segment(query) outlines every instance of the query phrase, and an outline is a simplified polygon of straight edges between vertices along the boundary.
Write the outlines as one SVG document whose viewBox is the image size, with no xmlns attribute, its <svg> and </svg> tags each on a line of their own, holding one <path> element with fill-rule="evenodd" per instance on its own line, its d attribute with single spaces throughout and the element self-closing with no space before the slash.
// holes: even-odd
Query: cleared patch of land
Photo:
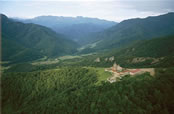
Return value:
<svg viewBox="0 0 174 114">
<path fill-rule="evenodd" d="M 98 81 L 97 81 L 96 85 L 100 85 L 102 81 L 106 81 L 108 78 L 112 77 L 112 73 L 108 72 L 105 72 L 105 68 L 101 68 L 91 67 L 84 67 L 90 70 L 92 70 L 96 71 L 97 75 L 97 77 Z"/>
<path fill-rule="evenodd" d="M 153 68 L 141 68 L 140 70 L 145 72 L 149 72 L 151 76 L 155 76 L 155 69 Z"/>
<path fill-rule="evenodd" d="M 59 62 L 59 60 L 55 59 L 57 60 L 53 60 L 41 61 L 37 61 L 32 63 L 32 65 L 42 65 L 46 64 L 44 65 L 54 64 Z"/>
<path fill-rule="evenodd" d="M 5 64 L 9 63 L 9 61 L 0 61 L 0 64 Z"/>
<path fill-rule="evenodd" d="M 6 66 L 8 67 L 1 66 L 1 69 L 0 69 L 3 73 L 3 71 L 8 69 L 12 66 Z"/>
<path fill-rule="evenodd" d="M 100 41 L 94 43 L 88 44 L 79 48 L 78 47 L 78 51 L 81 51 L 87 48 L 92 48 L 96 47 L 97 43 L 102 42 Z"/>
<path fill-rule="evenodd" d="M 65 60 L 70 59 L 81 58 L 81 56 L 74 56 L 69 55 L 65 56 L 59 57 L 56 59 Z"/>
</svg>

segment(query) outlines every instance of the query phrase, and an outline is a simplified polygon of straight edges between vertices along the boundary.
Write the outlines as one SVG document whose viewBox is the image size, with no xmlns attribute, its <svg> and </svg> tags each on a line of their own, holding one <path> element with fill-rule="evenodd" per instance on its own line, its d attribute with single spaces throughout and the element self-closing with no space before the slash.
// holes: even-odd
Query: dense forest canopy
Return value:
<svg viewBox="0 0 174 114">
<path fill-rule="evenodd" d="M 153 77 L 148 74 L 138 75 L 134 77 L 126 76 L 118 82 L 110 84 L 109 82 L 104 82 L 100 85 L 96 85 L 97 79 L 96 73 L 92 70 L 88 70 L 84 68 L 74 67 L 69 67 L 58 70 L 54 70 L 38 72 L 24 73 L 4 73 L 2 80 L 2 104 L 3 114 L 14 113 L 79 113 L 131 113 L 136 114 L 143 113 L 168 114 L 173 112 L 174 106 L 174 98 L 173 100 L 174 92 L 174 69 L 158 69 L 155 77 Z"/>
</svg>

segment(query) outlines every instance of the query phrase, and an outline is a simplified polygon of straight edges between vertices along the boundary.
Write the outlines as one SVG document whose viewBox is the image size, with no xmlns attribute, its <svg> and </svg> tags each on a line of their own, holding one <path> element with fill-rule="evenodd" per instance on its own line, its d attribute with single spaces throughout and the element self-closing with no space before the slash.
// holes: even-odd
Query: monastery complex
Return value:
<svg viewBox="0 0 174 114">
<path fill-rule="evenodd" d="M 107 80 L 111 83 L 115 82 L 116 80 L 121 78 L 122 77 L 126 75 L 131 75 L 132 76 L 145 73 L 145 72 L 149 72 L 150 74 L 150 75 L 154 76 L 155 73 L 154 68 L 150 68 L 138 69 L 130 69 L 124 68 L 117 64 L 116 65 L 116 61 L 111 68 L 106 68 L 105 71 L 110 72 L 112 73 L 112 77 L 108 78 Z"/>
</svg>

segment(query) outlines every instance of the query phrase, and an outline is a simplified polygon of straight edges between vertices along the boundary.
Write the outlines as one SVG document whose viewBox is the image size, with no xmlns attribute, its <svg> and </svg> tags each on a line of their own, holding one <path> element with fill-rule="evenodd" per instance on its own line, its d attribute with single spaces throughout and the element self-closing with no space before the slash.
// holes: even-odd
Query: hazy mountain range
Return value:
<svg viewBox="0 0 174 114">
<path fill-rule="evenodd" d="M 2 19 L 2 60 L 11 61 L 25 61 L 34 60 L 42 57 L 45 56 L 51 57 L 58 56 L 66 54 L 71 54 L 76 51 L 76 49 L 78 45 L 74 42 L 65 38 L 65 36 L 57 33 L 50 29 L 46 27 L 34 24 L 25 24 L 20 22 L 16 22 L 11 19 L 7 18 L 5 15 L 1 15 Z"/>
<path fill-rule="evenodd" d="M 138 19 L 131 19 L 123 21 L 117 24 L 117 23 L 99 19 L 93 18 L 89 18 L 79 17 L 75 18 L 69 17 L 44 16 L 37 17 L 33 19 L 28 20 L 12 19 L 7 18 L 5 15 L 1 15 L 2 17 L 2 42 L 3 60 L 9 61 L 21 61 L 21 60 L 25 61 L 34 60 L 45 56 L 50 57 L 54 57 L 69 54 L 75 54 L 81 44 L 83 48 L 79 53 L 85 53 L 96 52 L 106 50 L 111 50 L 117 48 L 124 48 L 135 43 L 139 43 L 138 45 L 144 45 L 149 42 L 142 43 L 138 41 L 149 40 L 155 38 L 166 37 L 170 36 L 174 34 L 174 13 L 169 13 L 159 16 L 149 17 L 142 19 L 136 18 Z M 158 46 L 160 42 L 156 44 L 160 51 L 165 46 Z M 141 53 L 147 52 L 149 48 L 145 49 Z M 77 36 L 79 40 L 75 43 Z M 36 22 L 38 24 L 32 24 Z M 165 38 L 169 41 L 170 39 Z M 16 22 L 21 21 L 23 22 Z M 147 46 L 151 47 L 150 45 Z"/>
<path fill-rule="evenodd" d="M 64 34 L 68 38 L 77 42 L 80 44 L 84 44 L 85 38 L 87 38 L 86 36 L 93 33 L 102 31 L 111 27 L 112 26 L 116 25 L 118 23 L 111 21 L 103 20 L 96 18 L 91 18 L 79 16 L 77 17 L 72 17 L 54 16 L 41 16 L 31 19 L 15 19 L 17 20 L 26 23 L 32 23 L 42 25 L 50 28 L 58 33 Z"/>
<path fill-rule="evenodd" d="M 174 34 L 174 13 L 169 13 L 167 14 L 161 15 L 159 16 L 149 17 L 142 19 L 138 19 L 140 18 L 126 20 L 121 22 L 115 26 L 112 27 L 100 33 L 94 35 L 90 37 L 97 42 L 96 46 L 95 48 L 100 50 L 103 49 L 108 49 L 122 47 L 131 43 L 138 40 L 150 39 L 164 36 Z"/>
</svg>

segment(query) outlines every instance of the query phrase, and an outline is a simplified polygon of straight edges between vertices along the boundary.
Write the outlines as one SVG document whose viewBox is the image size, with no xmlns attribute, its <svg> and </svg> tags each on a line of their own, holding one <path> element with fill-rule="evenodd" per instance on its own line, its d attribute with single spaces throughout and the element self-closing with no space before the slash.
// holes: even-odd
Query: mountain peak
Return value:
<svg viewBox="0 0 174 114">
<path fill-rule="evenodd" d="M 3 19 L 8 19 L 6 15 L 2 14 L 0 14 L 0 17 Z"/>
<path fill-rule="evenodd" d="M 165 15 L 174 15 L 174 12 L 170 12 Z"/>
<path fill-rule="evenodd" d="M 144 18 L 137 18 L 125 20 L 121 22 L 115 26 L 112 27 L 107 30 L 102 32 L 101 35 L 98 35 L 101 42 L 97 44 L 96 48 L 99 47 L 101 48 L 99 49 L 114 48 L 112 47 L 116 48 L 122 45 L 126 45 L 137 40 L 150 39 L 154 38 L 155 37 L 160 37 L 174 34 L 174 27 L 173 29 L 174 23 L 174 13 L 172 12 L 169 13 L 157 16 L 153 16 Z"/>
</svg>

